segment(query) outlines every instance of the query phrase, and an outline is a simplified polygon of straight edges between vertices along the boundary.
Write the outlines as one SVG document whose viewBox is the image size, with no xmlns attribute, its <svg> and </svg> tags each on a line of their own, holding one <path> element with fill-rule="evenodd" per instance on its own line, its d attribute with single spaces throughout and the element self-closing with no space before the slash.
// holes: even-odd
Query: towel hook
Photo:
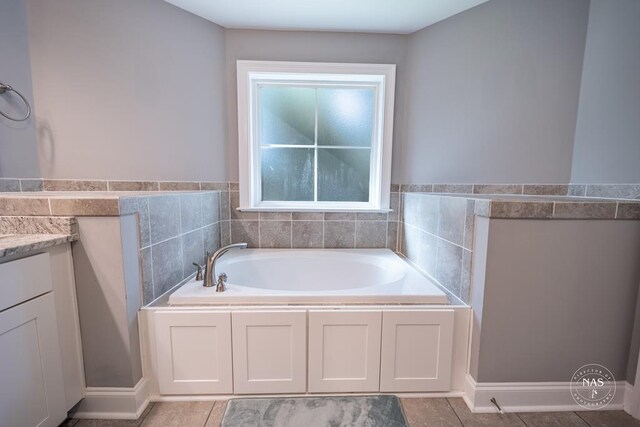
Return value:
<svg viewBox="0 0 640 427">
<path fill-rule="evenodd" d="M 31 107 L 26 98 L 19 92 L 9 85 L 6 85 L 0 82 L 0 96 L 8 92 L 13 92 L 21 98 L 27 108 L 27 112 L 24 118 L 17 118 L 11 117 L 0 111 L 0 115 L 10 120 L 18 122 L 25 121 L 30 117 L 31 113 Z"/>
</svg>

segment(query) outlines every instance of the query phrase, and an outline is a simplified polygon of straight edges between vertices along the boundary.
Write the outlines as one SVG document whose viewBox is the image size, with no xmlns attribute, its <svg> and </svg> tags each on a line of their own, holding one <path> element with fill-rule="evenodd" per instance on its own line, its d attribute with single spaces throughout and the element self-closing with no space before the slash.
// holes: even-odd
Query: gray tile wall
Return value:
<svg viewBox="0 0 640 427">
<path fill-rule="evenodd" d="M 216 251 L 220 246 L 220 203 L 221 193 L 217 191 L 205 191 L 203 192 L 155 195 L 140 197 L 129 197 L 121 199 L 121 204 L 127 204 L 129 212 L 137 212 L 139 216 L 140 248 L 140 258 L 142 266 L 143 303 L 146 305 L 194 273 L 196 269 L 193 262 L 203 265 L 206 251 Z"/>
<path fill-rule="evenodd" d="M 389 248 L 397 252 L 399 208 L 400 199 L 397 185 L 392 187 L 390 206 L 392 211 L 388 213 L 320 212 L 241 212 L 237 210 L 239 203 L 238 183 L 231 183 L 230 190 L 221 192 L 220 214 L 221 222 L 221 238 L 222 244 L 245 242 L 251 247 L 258 248 Z"/>
<path fill-rule="evenodd" d="M 204 263 L 204 252 L 230 243 L 247 242 L 250 247 L 269 248 L 387 248 L 403 253 L 435 280 L 466 302 L 469 298 L 471 279 L 470 275 L 473 244 L 474 205 L 481 201 L 418 193 L 520 194 L 529 195 L 562 195 L 603 198 L 640 199 L 640 184 L 415 184 L 391 185 L 391 213 L 354 213 L 240 212 L 236 210 L 239 203 L 238 182 L 198 182 L 21 179 L 0 178 L 0 192 L 55 191 L 199 191 L 203 193 L 132 197 L 121 200 L 121 204 L 133 204 L 126 210 L 140 213 L 141 253 L 145 305 L 194 272 L 191 262 Z M 618 204 L 617 211 L 621 218 L 637 218 L 640 208 L 633 204 Z M 610 215 L 611 206 L 602 205 L 601 215 Z M 576 206 L 567 206 L 566 215 L 575 215 Z M 51 213 L 43 207 L 42 216 Z M 565 214 L 561 205 L 558 214 Z"/>
<path fill-rule="evenodd" d="M 430 277 L 465 302 L 469 302 L 471 282 L 471 264 L 473 245 L 474 213 L 477 201 L 464 198 L 410 192 L 402 194 L 400 230 L 400 252 L 412 261 Z"/>
<path fill-rule="evenodd" d="M 418 192 L 441 193 L 487 194 L 503 194 L 526 195 L 569 195 L 569 185 L 565 184 L 485 184 L 477 183 L 475 184 L 404 184 L 400 187 L 402 192 Z"/>
<path fill-rule="evenodd" d="M 0 178 L 0 192 L 22 192 L 45 191 L 134 191 L 138 192 L 145 191 L 215 191 L 228 190 L 229 186 L 229 182 L 189 181 L 141 181 L 119 180 L 87 180 L 65 179 L 19 178 Z"/>
<path fill-rule="evenodd" d="M 66 191 L 218 191 L 238 191 L 238 184 L 233 182 L 185 181 L 140 181 L 106 180 L 87 180 L 24 178 L 0 178 L 0 192 Z M 401 192 L 467 193 L 472 194 L 513 194 L 536 195 L 563 195 L 589 197 L 627 199 L 640 199 L 640 184 L 488 184 L 448 184 L 401 184 Z M 400 186 L 396 184 L 391 191 L 398 192 Z"/>
<path fill-rule="evenodd" d="M 569 187 L 569 191 L 568 195 L 573 196 L 578 196 L 602 198 L 633 199 L 640 199 L 640 184 L 571 184 Z"/>
</svg>

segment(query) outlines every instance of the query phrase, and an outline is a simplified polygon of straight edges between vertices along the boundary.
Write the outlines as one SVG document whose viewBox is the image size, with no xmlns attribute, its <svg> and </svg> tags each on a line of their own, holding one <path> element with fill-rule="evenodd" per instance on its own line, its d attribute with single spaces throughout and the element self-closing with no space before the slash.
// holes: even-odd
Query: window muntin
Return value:
<svg viewBox="0 0 640 427">
<path fill-rule="evenodd" d="M 301 201 L 326 202 L 369 202 L 370 175 L 372 156 L 373 123 L 375 118 L 375 86 L 322 85 L 292 86 L 284 84 L 259 84 L 257 98 L 260 125 L 257 133 L 260 150 L 261 202 Z"/>
<path fill-rule="evenodd" d="M 240 153 L 241 209 L 298 210 L 378 210 L 388 208 L 393 100 L 394 65 L 281 63 L 249 61 L 238 61 L 238 96 Z M 334 71 L 352 71 L 355 67 L 371 73 L 339 74 Z M 315 69 L 313 73 L 291 73 L 290 69 L 301 68 Z M 323 66 L 333 72 L 320 72 Z"/>
</svg>

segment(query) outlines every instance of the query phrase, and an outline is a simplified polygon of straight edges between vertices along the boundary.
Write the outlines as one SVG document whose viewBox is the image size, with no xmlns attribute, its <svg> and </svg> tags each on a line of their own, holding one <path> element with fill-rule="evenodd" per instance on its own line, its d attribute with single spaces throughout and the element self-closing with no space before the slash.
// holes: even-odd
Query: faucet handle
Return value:
<svg viewBox="0 0 640 427">
<path fill-rule="evenodd" d="M 224 283 L 225 282 L 227 281 L 227 277 L 226 273 L 221 273 L 218 277 L 219 282 L 221 279 Z"/>
<path fill-rule="evenodd" d="M 195 262 L 192 263 L 197 269 L 195 281 L 199 281 L 203 280 L 203 274 L 202 276 L 203 270 L 203 266 Z"/>
</svg>

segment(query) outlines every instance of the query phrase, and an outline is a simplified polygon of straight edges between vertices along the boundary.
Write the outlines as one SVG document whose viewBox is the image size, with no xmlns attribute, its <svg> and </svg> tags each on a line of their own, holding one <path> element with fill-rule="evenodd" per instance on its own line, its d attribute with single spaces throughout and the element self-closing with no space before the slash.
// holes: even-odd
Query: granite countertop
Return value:
<svg viewBox="0 0 640 427">
<path fill-rule="evenodd" d="M 0 216 L 0 258 L 16 255 L 25 254 L 32 251 L 46 248 L 57 245 L 74 241 L 78 239 L 77 222 L 75 218 L 71 217 L 27 216 Z"/>
<path fill-rule="evenodd" d="M 77 234 L 2 234 L 0 237 L 0 258 L 17 255 L 25 254 L 34 251 L 74 241 L 78 238 Z"/>
</svg>

